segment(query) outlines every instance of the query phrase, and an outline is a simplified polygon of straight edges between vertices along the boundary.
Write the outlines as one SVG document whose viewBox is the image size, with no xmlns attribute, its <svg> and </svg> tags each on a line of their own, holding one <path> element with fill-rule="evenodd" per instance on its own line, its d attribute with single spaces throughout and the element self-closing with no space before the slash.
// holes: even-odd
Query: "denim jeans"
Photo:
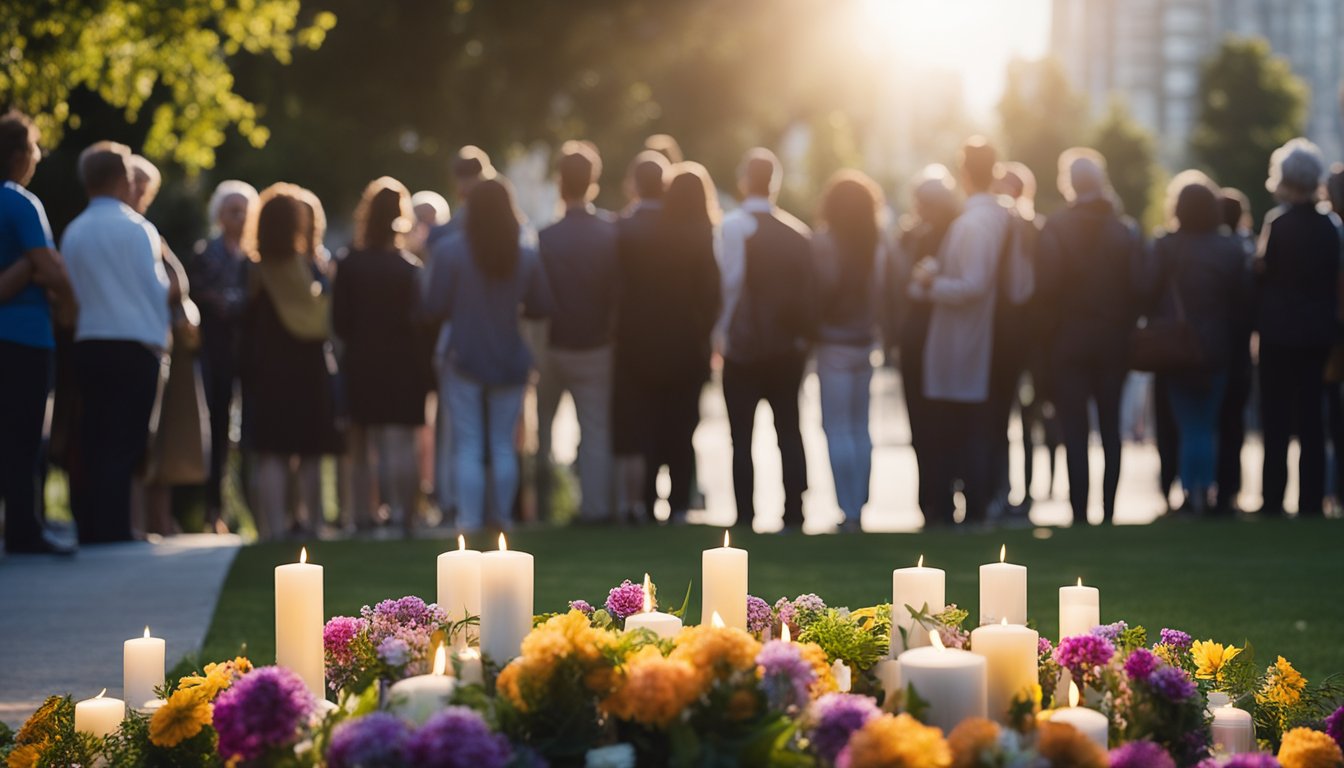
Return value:
<svg viewBox="0 0 1344 768">
<path fill-rule="evenodd" d="M 451 415 L 455 470 L 455 488 L 458 508 L 457 527 L 463 532 L 478 531 L 484 523 L 487 504 L 487 482 L 490 489 L 492 523 L 501 529 L 510 529 L 511 513 L 519 485 L 519 469 L 513 440 L 523 401 L 525 387 L 521 385 L 501 386 L 486 386 L 454 370 L 448 381 L 448 409 Z"/>
<path fill-rule="evenodd" d="M 823 428 L 826 436 L 837 501 L 847 521 L 859 521 L 863 506 L 868 502 L 872 460 L 872 443 L 869 427 L 870 388 L 873 371 L 868 347 L 849 345 L 821 345 L 816 354 Z"/>
<path fill-rule="evenodd" d="M 567 390 L 573 399 L 580 431 L 577 461 L 581 492 L 580 519 L 590 522 L 611 519 L 614 488 L 612 469 L 611 419 L 613 375 L 612 347 L 608 345 L 588 350 L 549 349 L 543 358 L 537 393 L 538 422 L 538 480 L 540 505 L 549 511 L 552 426 L 562 396 Z"/>
<path fill-rule="evenodd" d="M 1209 377 L 1206 385 L 1191 384 L 1175 376 L 1168 384 L 1168 395 L 1180 436 L 1179 475 L 1183 490 L 1188 494 L 1206 492 L 1214 483 L 1216 476 L 1218 417 L 1227 380 L 1226 372 L 1220 372 Z"/>
</svg>

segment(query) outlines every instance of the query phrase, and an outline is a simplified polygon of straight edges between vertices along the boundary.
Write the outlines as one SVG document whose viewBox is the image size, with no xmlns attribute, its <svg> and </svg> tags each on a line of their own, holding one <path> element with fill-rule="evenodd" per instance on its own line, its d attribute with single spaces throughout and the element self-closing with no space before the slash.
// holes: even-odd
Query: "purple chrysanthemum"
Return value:
<svg viewBox="0 0 1344 768">
<path fill-rule="evenodd" d="M 1055 649 L 1054 660 L 1062 667 L 1070 670 L 1076 680 L 1081 680 L 1088 673 L 1108 663 L 1115 653 L 1115 648 L 1106 638 L 1090 634 L 1063 638 Z"/>
<path fill-rule="evenodd" d="M 1181 650 L 1185 650 L 1190 648 L 1193 642 L 1192 638 L 1188 633 L 1178 630 L 1163 628 L 1160 632 L 1160 644 Z"/>
<path fill-rule="evenodd" d="M 1344 749 L 1344 706 L 1341 706 L 1325 719 L 1325 732 L 1330 736 Z"/>
<path fill-rule="evenodd" d="M 244 676 L 219 695 L 214 704 L 213 724 L 218 734 L 218 751 L 226 761 L 235 757 L 245 761 L 257 759 L 271 749 L 292 744 L 299 738 L 298 730 L 313 710 L 315 702 L 301 678 L 290 670 L 273 666 L 260 668 Z"/>
<path fill-rule="evenodd" d="M 379 602 L 372 610 L 374 620 L 404 625 L 419 626 L 441 623 L 443 617 L 435 605 L 428 604 L 417 596 L 408 596 L 394 600 L 390 599 Z"/>
<path fill-rule="evenodd" d="M 761 687 L 772 709 L 783 710 L 804 706 L 808 702 L 810 688 L 817 675 L 809 662 L 802 657 L 801 648 L 797 643 L 781 641 L 768 641 L 756 657 L 756 663 L 761 669 Z"/>
<path fill-rule="evenodd" d="M 352 643 L 358 635 L 367 629 L 368 625 L 366 621 L 360 618 L 344 616 L 337 616 L 329 620 L 323 628 L 323 643 L 329 662 L 342 665 L 349 664 L 353 659 Z"/>
<path fill-rule="evenodd" d="M 1172 702 L 1181 702 L 1187 700 L 1197 692 L 1197 686 L 1184 670 L 1170 666 L 1162 666 L 1151 673 L 1146 681 L 1155 693 Z"/>
<path fill-rule="evenodd" d="M 1144 648 L 1139 648 L 1132 652 L 1124 663 L 1124 669 L 1126 673 L 1132 680 L 1141 681 L 1146 681 L 1149 677 L 1159 666 L 1161 662 L 1153 653 Z"/>
<path fill-rule="evenodd" d="M 397 637 L 388 637 L 378 644 L 376 651 L 380 659 L 390 667 L 400 667 L 406 664 L 410 659 L 410 648 L 407 642 Z"/>
<path fill-rule="evenodd" d="M 1038 657 L 1045 657 L 1053 655 L 1054 647 L 1050 641 L 1050 640 L 1043 636 L 1038 638 Z"/>
<path fill-rule="evenodd" d="M 759 597 L 748 595 L 747 600 L 747 630 L 753 634 L 760 635 L 773 626 L 773 613 L 768 603 Z"/>
<path fill-rule="evenodd" d="M 792 602 L 788 598 L 782 597 L 774 604 L 775 622 L 781 628 L 786 624 L 790 626 L 790 631 L 796 633 L 798 628 L 796 622 L 796 610 Z"/>
<path fill-rule="evenodd" d="M 1261 753 L 1243 753 L 1220 759 L 1216 758 L 1207 758 L 1198 763 L 1195 768 L 1282 768 L 1281 763 L 1273 755 Z"/>
<path fill-rule="evenodd" d="M 569 606 L 570 610 L 577 610 L 586 615 L 591 616 L 595 609 L 592 605 L 585 600 L 580 599 L 576 600 L 570 601 Z"/>
<path fill-rule="evenodd" d="M 1128 629 L 1127 623 L 1123 621 L 1118 621 L 1111 624 L 1101 625 L 1094 627 L 1090 630 L 1090 634 L 1104 638 L 1114 644 L 1118 642 L 1121 634 Z"/>
<path fill-rule="evenodd" d="M 408 726 L 400 717 L 384 712 L 375 712 L 366 716 L 344 722 L 337 726 L 332 733 L 326 755 L 326 765 L 330 768 L 400 768 L 403 764 L 401 757 L 402 744 L 409 734 Z"/>
<path fill-rule="evenodd" d="M 1111 768 L 1176 768 L 1175 760 L 1160 746 L 1150 741 L 1133 741 L 1111 750 L 1109 764 Z"/>
<path fill-rule="evenodd" d="M 862 695 L 839 693 L 831 693 L 822 696 L 813 704 L 809 719 L 812 724 L 809 736 L 813 749 L 825 763 L 833 763 L 849 741 L 852 734 L 872 719 L 880 715 L 880 710 L 872 699 Z"/>
<path fill-rule="evenodd" d="M 492 732 L 479 714 L 468 708 L 454 706 L 436 713 L 417 731 L 407 739 L 403 753 L 407 764 L 423 768 L 504 768 L 511 760 L 511 749 L 506 737 Z"/>
<path fill-rule="evenodd" d="M 605 606 L 608 613 L 618 620 L 622 621 L 629 616 L 643 611 L 644 593 L 642 584 L 635 584 L 627 579 L 618 586 L 610 590 Z"/>
<path fill-rule="evenodd" d="M 827 606 L 823 599 L 815 594 L 807 593 L 796 597 L 793 602 L 796 614 L 802 615 L 810 613 L 813 614 L 818 614 L 826 611 Z"/>
</svg>

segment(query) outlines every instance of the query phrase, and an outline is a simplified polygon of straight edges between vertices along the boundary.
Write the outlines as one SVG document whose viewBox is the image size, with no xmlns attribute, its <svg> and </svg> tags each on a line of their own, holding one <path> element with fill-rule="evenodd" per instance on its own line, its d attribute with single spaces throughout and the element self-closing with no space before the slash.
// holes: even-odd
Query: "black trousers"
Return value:
<svg viewBox="0 0 1344 768">
<path fill-rule="evenodd" d="M 1110 522 L 1113 518 L 1120 473 L 1121 443 L 1119 423 L 1122 391 L 1127 371 L 1122 357 L 1118 359 L 1095 358 L 1091 361 L 1058 359 L 1054 370 L 1053 387 L 1056 409 L 1061 425 L 1066 455 L 1070 500 L 1075 524 L 1084 525 L 1088 523 L 1087 513 L 1090 487 L 1089 446 L 1091 430 L 1089 404 L 1094 402 L 1104 455 L 1103 490 L 1103 521 Z"/>
<path fill-rule="evenodd" d="M 1299 515 L 1318 516 L 1323 514 L 1325 460 L 1323 398 L 1323 375 L 1329 347 L 1291 347 L 1262 341 L 1260 347 L 1260 404 L 1265 456 L 1263 468 L 1264 512 L 1273 515 L 1282 515 L 1288 476 L 1287 457 L 1290 440 L 1295 433 L 1300 443 L 1299 472 Z"/>
<path fill-rule="evenodd" d="M 231 354 L 223 353 L 204 356 L 202 362 L 203 385 L 209 416 L 211 446 L 209 476 L 206 486 L 206 506 L 212 512 L 222 509 L 223 485 L 228 466 L 230 442 L 229 426 L 231 405 L 234 397 L 237 368 Z"/>
<path fill-rule="evenodd" d="M 87 475 L 82 488 L 71 496 L 81 544 L 131 540 L 130 509 L 131 481 L 146 452 L 150 420 L 158 390 L 160 355 L 135 341 L 88 340 L 75 343 L 75 361 L 78 386 L 83 406 L 80 430 Z"/>
<path fill-rule="evenodd" d="M 780 451 L 785 498 L 784 519 L 785 526 L 801 526 L 803 521 L 802 496 L 807 487 L 807 471 L 799 418 L 799 393 L 806 358 L 798 353 L 771 359 L 742 363 L 725 360 L 722 382 L 733 448 L 732 472 L 737 511 L 736 525 L 750 525 L 754 517 L 754 468 L 752 458 L 752 441 L 756 409 L 762 400 L 768 403 L 772 411 Z"/>
<path fill-rule="evenodd" d="M 52 387 L 53 351 L 0 340 L 0 423 L 0 502 L 5 508 L 5 547 L 11 551 L 30 550 L 41 543 L 43 527 L 42 458 L 42 440 L 47 401 Z"/>
<path fill-rule="evenodd" d="M 704 383 L 697 381 L 674 381 L 668 380 L 658 385 L 656 406 L 649 415 L 653 427 L 645 454 L 646 476 L 644 493 L 647 513 L 651 516 L 657 499 L 656 481 L 659 467 L 668 467 L 670 485 L 668 499 L 671 514 L 685 513 L 690 507 L 695 465 L 693 435 L 700 421 L 699 398 Z"/>
<path fill-rule="evenodd" d="M 931 430 L 928 441 L 931 464 L 927 473 L 929 488 L 927 497 L 933 516 L 925 512 L 926 527 L 949 526 L 953 521 L 955 483 L 959 478 L 966 505 L 965 523 L 984 523 L 992 495 L 991 462 L 994 425 L 990 418 L 990 408 L 987 402 L 971 403 L 927 399 Z"/>
<path fill-rule="evenodd" d="M 903 394 L 907 409 L 911 435 L 911 444 L 917 462 L 918 504 L 927 526 L 952 521 L 954 507 L 950 494 L 935 492 L 936 439 L 939 431 L 936 412 L 931 402 L 923 394 L 923 368 L 921 348 L 903 348 L 901 352 L 900 365 Z"/>
<path fill-rule="evenodd" d="M 1245 412 L 1252 388 L 1253 372 L 1249 359 L 1232 362 L 1219 414 L 1216 474 L 1217 490 L 1216 511 L 1221 514 L 1232 512 L 1235 507 L 1237 498 L 1242 486 L 1241 454 L 1245 438 Z"/>
</svg>

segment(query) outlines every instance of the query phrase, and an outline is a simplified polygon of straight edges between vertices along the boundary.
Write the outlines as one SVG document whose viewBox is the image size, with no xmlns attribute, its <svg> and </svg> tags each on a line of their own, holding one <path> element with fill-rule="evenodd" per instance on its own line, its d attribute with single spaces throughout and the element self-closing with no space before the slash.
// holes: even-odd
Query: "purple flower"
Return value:
<svg viewBox="0 0 1344 768">
<path fill-rule="evenodd" d="M 1122 633 L 1128 629 L 1127 623 L 1123 621 L 1118 621 L 1114 623 L 1105 625 L 1098 625 L 1090 630 L 1090 634 L 1105 638 L 1113 644 L 1117 643 Z"/>
<path fill-rule="evenodd" d="M 1206 758 L 1197 764 L 1195 768 L 1282 768 L 1281 764 L 1273 755 L 1260 753 L 1242 753 L 1222 759 L 1212 758 Z"/>
<path fill-rule="evenodd" d="M 1344 749 L 1344 705 L 1337 709 L 1329 716 L 1325 719 L 1325 732 L 1330 736 Z"/>
<path fill-rule="evenodd" d="M 618 586 L 610 590 L 605 606 L 608 613 L 621 622 L 629 616 L 642 611 L 644 602 L 644 593 L 642 584 L 635 584 L 627 579 Z"/>
<path fill-rule="evenodd" d="M 747 631 L 759 636 L 773 626 L 773 613 L 769 604 L 759 597 L 748 595 L 747 600 Z"/>
<path fill-rule="evenodd" d="M 960 627 L 944 625 L 938 624 L 937 630 L 945 648 L 966 649 L 969 639 L 969 633 Z"/>
<path fill-rule="evenodd" d="M 807 593 L 796 597 L 793 602 L 796 614 L 805 618 L 807 614 L 819 614 L 826 611 L 827 606 L 823 600 L 815 594 Z"/>
<path fill-rule="evenodd" d="M 1110 751 L 1110 768 L 1176 768 L 1175 761 L 1162 747 L 1150 741 L 1133 741 Z"/>
<path fill-rule="evenodd" d="M 1141 681 L 1146 681 L 1153 672 L 1157 669 L 1161 662 L 1153 653 L 1142 647 L 1132 652 L 1125 662 L 1124 667 L 1125 672 L 1132 680 Z"/>
<path fill-rule="evenodd" d="M 323 642 L 329 663 L 347 665 L 353 661 L 354 653 L 352 645 L 357 636 L 368 628 L 368 622 L 360 618 L 341 616 L 337 616 L 328 621 L 324 627 L 323 634 Z"/>
<path fill-rule="evenodd" d="M 435 714 L 416 732 L 407 741 L 403 752 L 406 763 L 421 768 L 504 768 L 512 758 L 509 742 L 504 736 L 493 733 L 479 714 L 465 707 L 450 707 Z"/>
<path fill-rule="evenodd" d="M 380 659 L 390 667 L 400 667 L 406 664 L 410 659 L 410 647 L 406 641 L 397 637 L 388 637 L 378 644 L 376 651 Z"/>
<path fill-rule="evenodd" d="M 414 595 L 394 600 L 385 600 L 373 607 L 365 606 L 360 614 L 368 623 L 368 639 L 373 648 L 378 649 L 380 658 L 390 666 L 399 668 L 400 674 L 411 675 L 428 672 L 431 652 L 430 644 L 434 634 L 448 619 L 437 605 L 426 603 Z M 401 645 L 387 642 L 393 639 L 400 641 Z M 389 653 L 381 653 L 385 647 Z"/>
<path fill-rule="evenodd" d="M 215 700 L 213 724 L 218 734 L 218 751 L 226 761 L 236 757 L 243 761 L 259 759 L 270 749 L 291 745 L 299 738 L 298 730 L 313 710 L 315 702 L 301 678 L 290 670 L 274 666 L 260 668 L 243 676 Z"/>
<path fill-rule="evenodd" d="M 1172 702 L 1182 702 L 1193 696 L 1197 692 L 1197 687 L 1184 670 L 1170 666 L 1162 666 L 1151 673 L 1147 679 L 1147 683 L 1155 693 Z"/>
<path fill-rule="evenodd" d="M 1043 636 L 1038 638 L 1038 657 L 1047 657 L 1053 655 L 1054 648 L 1049 639 Z"/>
<path fill-rule="evenodd" d="M 591 616 L 595 610 L 592 605 L 585 600 L 580 599 L 576 600 L 570 601 L 569 606 L 570 610 L 578 610 L 586 615 Z"/>
<path fill-rule="evenodd" d="M 808 702 L 810 688 L 817 675 L 809 662 L 803 659 L 800 646 L 793 642 L 771 641 L 766 643 L 756 657 L 756 662 L 761 670 L 761 687 L 771 707 L 778 710 L 786 710 L 803 706 Z"/>
<path fill-rule="evenodd" d="M 1094 670 L 1108 663 L 1115 654 L 1115 648 L 1106 638 L 1090 634 L 1062 638 L 1054 653 L 1054 659 L 1062 667 L 1070 670 L 1076 680 L 1081 680 Z"/>
<path fill-rule="evenodd" d="M 1190 648 L 1192 644 L 1192 637 L 1183 631 L 1164 628 L 1160 630 L 1160 644 L 1181 650 L 1186 650 Z"/>
<path fill-rule="evenodd" d="M 782 597 L 774 604 L 775 619 L 777 624 L 781 627 L 786 624 L 790 626 L 791 632 L 796 633 L 798 628 L 796 622 L 796 611 L 792 602 L 787 598 Z"/>
<path fill-rule="evenodd" d="M 444 614 L 434 605 L 426 604 L 421 598 L 414 596 L 408 596 L 395 600 L 383 600 L 372 609 L 373 618 L 377 621 L 402 625 L 419 626 L 442 623 Z"/>
<path fill-rule="evenodd" d="M 398 768 L 402 765 L 401 754 L 403 743 L 409 734 L 407 724 L 397 716 L 382 712 L 376 712 L 366 716 L 344 722 L 337 726 L 332 733 L 326 755 L 326 765 L 330 768 Z"/>
<path fill-rule="evenodd" d="M 825 763 L 834 763 L 839 754 L 846 746 L 852 734 L 872 719 L 880 715 L 880 710 L 874 701 L 867 696 L 839 693 L 831 693 L 822 696 L 812 706 L 809 720 L 813 724 L 808 735 L 814 750 Z"/>
</svg>

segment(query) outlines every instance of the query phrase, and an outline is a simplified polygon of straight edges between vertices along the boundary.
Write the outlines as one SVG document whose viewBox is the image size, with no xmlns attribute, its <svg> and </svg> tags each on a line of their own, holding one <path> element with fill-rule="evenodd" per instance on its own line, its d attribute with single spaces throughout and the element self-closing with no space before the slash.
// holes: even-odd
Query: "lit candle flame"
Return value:
<svg viewBox="0 0 1344 768">
<path fill-rule="evenodd" d="M 1070 681 L 1069 701 L 1070 707 L 1077 707 L 1080 696 L 1080 693 L 1078 687 L 1075 682 Z"/>
<path fill-rule="evenodd" d="M 936 648 L 940 650 L 945 650 L 945 646 L 942 640 L 940 633 L 936 630 L 929 632 L 929 635 L 932 647 Z"/>
<path fill-rule="evenodd" d="M 924 555 L 921 554 L 918 560 L 917 567 L 923 567 L 924 559 Z"/>
<path fill-rule="evenodd" d="M 464 534 L 459 534 L 458 539 L 459 551 L 465 551 L 466 547 Z"/>
<path fill-rule="evenodd" d="M 1008 624 L 1007 618 L 1005 615 L 1002 619 L 1001 624 L 1003 626 L 1007 626 Z"/>
<path fill-rule="evenodd" d="M 1078 588 L 1083 586 L 1083 581 L 1080 575 L 1077 580 L 1077 584 Z"/>
<path fill-rule="evenodd" d="M 151 636 L 150 630 L 148 626 L 146 625 L 143 636 L 145 638 L 150 638 Z"/>
<path fill-rule="evenodd" d="M 499 551 L 507 551 L 507 544 L 505 536 L 503 533 L 500 533 L 498 541 L 498 547 Z"/>
<path fill-rule="evenodd" d="M 787 622 L 786 622 L 781 625 L 781 633 L 780 638 L 782 642 L 787 643 L 791 642 L 791 634 L 789 626 Z"/>
<path fill-rule="evenodd" d="M 1002 563 L 1006 562 L 1006 544 L 1002 545 L 1001 544 L 1000 562 Z"/>
<path fill-rule="evenodd" d="M 475 649 L 470 647 L 463 650 L 458 654 L 459 658 L 465 661 L 468 660 L 474 660 L 480 658 L 480 653 Z"/>
<path fill-rule="evenodd" d="M 647 572 L 644 576 L 643 593 L 643 612 L 648 613 L 653 610 L 652 599 L 651 579 Z"/>
<path fill-rule="evenodd" d="M 715 628 L 725 628 L 726 624 L 718 611 L 713 611 L 711 619 L 711 626 Z"/>
<path fill-rule="evenodd" d="M 301 553 L 299 561 L 302 564 L 307 563 L 306 546 L 301 548 Z"/>
<path fill-rule="evenodd" d="M 730 546 L 729 541 L 729 531 L 725 530 L 724 535 L 724 540 L 723 547 L 726 548 Z"/>
<path fill-rule="evenodd" d="M 105 687 L 98 695 L 93 698 L 97 699 L 103 699 L 105 695 L 107 691 Z"/>
<path fill-rule="evenodd" d="M 445 675 L 447 666 L 446 659 L 446 654 L 444 645 L 441 642 L 436 650 L 433 667 L 433 675 L 440 676 Z"/>
</svg>

